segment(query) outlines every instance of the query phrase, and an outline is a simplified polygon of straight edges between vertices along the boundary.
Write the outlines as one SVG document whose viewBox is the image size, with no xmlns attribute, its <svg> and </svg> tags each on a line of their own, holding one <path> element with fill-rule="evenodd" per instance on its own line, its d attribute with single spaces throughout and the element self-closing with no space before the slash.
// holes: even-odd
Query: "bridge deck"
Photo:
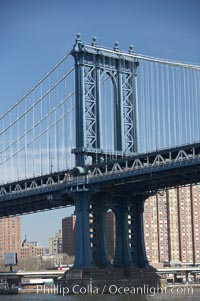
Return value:
<svg viewBox="0 0 200 301">
<path fill-rule="evenodd" d="M 97 165 L 86 166 L 83 174 L 74 176 L 74 170 L 71 171 L 69 176 L 66 176 L 65 171 L 12 183 L 5 184 L 0 186 L 0 216 L 6 216 L 52 209 L 65 206 L 69 206 L 74 204 L 72 194 L 77 191 L 97 189 L 111 190 L 121 193 L 129 191 L 133 194 L 144 194 L 148 195 L 167 188 L 197 183 L 200 181 L 200 144 L 193 144 L 182 147 L 164 150 L 157 152 L 142 154 L 102 163 Z"/>
</svg>

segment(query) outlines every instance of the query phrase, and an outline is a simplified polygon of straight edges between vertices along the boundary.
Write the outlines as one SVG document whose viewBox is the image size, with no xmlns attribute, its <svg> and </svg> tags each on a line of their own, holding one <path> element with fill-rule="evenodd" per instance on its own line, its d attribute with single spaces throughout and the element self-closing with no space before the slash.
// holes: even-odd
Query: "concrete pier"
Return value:
<svg viewBox="0 0 200 301">
<path fill-rule="evenodd" d="M 63 294 L 63 290 L 67 290 L 68 294 L 132 294 L 137 291 L 140 294 L 148 294 L 153 288 L 156 292 L 160 286 L 165 285 L 162 280 L 156 272 L 152 267 L 144 268 L 127 268 L 127 269 L 111 267 L 109 268 L 103 268 L 93 267 L 95 268 L 79 269 L 73 268 L 66 272 L 63 278 L 57 281 L 55 283 L 64 289 L 60 289 L 60 294 Z"/>
</svg>

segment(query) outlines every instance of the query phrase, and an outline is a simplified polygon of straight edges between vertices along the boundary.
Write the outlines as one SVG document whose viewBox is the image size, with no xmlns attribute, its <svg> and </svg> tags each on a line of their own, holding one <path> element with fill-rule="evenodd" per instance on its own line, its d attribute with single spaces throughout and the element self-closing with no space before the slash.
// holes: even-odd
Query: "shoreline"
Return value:
<svg viewBox="0 0 200 301">
<path fill-rule="evenodd" d="M 2 290 L 0 291 L 0 295 L 19 294 L 27 294 L 44 295 L 59 295 L 55 292 L 50 292 L 43 290 L 45 289 L 31 288 L 18 288 L 20 289 L 10 290 Z M 177 284 L 170 284 L 165 287 L 164 290 L 165 291 L 173 289 L 180 288 L 184 289 L 186 288 L 195 290 L 200 288 L 200 283 L 196 284 L 192 283 L 193 284 L 187 284 L 179 283 L 181 284 L 175 283 Z M 93 295 L 93 293 L 90 293 L 88 292 L 83 294 L 81 293 L 75 293 L 77 294 L 72 293 L 68 293 L 68 295 Z M 156 294 L 162 293 L 160 292 L 156 292 Z M 125 296 L 128 293 L 124 293 Z M 100 294 L 102 293 L 97 293 L 97 295 Z M 152 293 L 150 292 L 148 293 L 146 293 L 147 294 Z M 145 294 L 145 293 L 142 293 L 140 294 Z M 94 294 L 95 296 L 95 293 Z"/>
</svg>

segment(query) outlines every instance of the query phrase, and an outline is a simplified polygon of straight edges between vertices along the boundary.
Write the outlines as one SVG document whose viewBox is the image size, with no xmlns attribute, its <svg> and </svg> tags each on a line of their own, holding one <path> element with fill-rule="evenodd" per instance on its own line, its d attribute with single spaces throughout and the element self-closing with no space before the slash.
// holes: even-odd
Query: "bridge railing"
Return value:
<svg viewBox="0 0 200 301">
<path fill-rule="evenodd" d="M 117 177 L 127 177 L 131 171 L 137 174 L 144 171 L 148 172 L 156 167 L 163 168 L 170 168 L 173 166 L 179 166 L 182 164 L 186 165 L 195 164 L 200 164 L 200 144 L 188 146 L 188 145 L 183 148 L 175 149 L 171 149 L 156 153 L 150 153 L 128 157 L 125 159 L 104 163 L 94 166 L 87 166 L 83 175 L 73 175 L 73 169 L 70 173 L 66 172 L 58 173 L 55 175 L 32 179 L 22 181 L 15 184 L 0 185 L 0 201 L 9 198 L 11 198 L 29 194 L 40 193 L 54 192 L 58 190 L 62 190 L 66 192 L 69 190 L 80 189 L 87 189 L 88 184 L 104 181 L 110 177 L 112 178 Z"/>
</svg>

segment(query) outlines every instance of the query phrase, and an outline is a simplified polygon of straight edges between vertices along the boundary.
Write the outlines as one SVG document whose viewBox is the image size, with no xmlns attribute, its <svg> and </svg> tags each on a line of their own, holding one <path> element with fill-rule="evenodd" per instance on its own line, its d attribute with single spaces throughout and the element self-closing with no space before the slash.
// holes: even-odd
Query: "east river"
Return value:
<svg viewBox="0 0 200 301">
<path fill-rule="evenodd" d="M 200 289 L 195 289 L 190 291 L 184 290 L 181 287 L 176 290 L 170 291 L 170 290 L 166 293 L 153 294 L 145 295 L 115 295 L 117 294 L 111 295 L 70 295 L 60 296 L 53 294 L 29 294 L 7 295 L 0 295 L 0 301 L 57 301 L 61 301 L 65 300 L 72 301 L 151 301 L 183 301 L 181 300 L 188 301 L 200 301 Z"/>
</svg>

